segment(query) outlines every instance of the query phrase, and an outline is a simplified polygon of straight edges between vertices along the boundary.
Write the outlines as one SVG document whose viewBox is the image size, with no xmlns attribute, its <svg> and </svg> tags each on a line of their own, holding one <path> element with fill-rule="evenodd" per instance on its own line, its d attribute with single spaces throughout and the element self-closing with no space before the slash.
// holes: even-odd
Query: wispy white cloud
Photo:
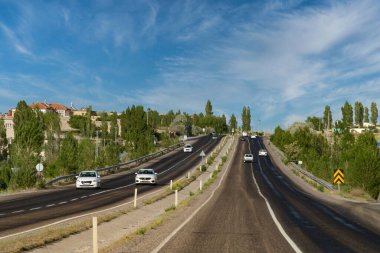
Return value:
<svg viewBox="0 0 380 253">
<path fill-rule="evenodd" d="M 3 32 L 6 36 L 9 41 L 16 51 L 22 54 L 29 56 L 33 56 L 33 55 L 23 44 L 13 31 L 8 27 L 2 23 L 0 23 L 0 27 Z"/>
</svg>

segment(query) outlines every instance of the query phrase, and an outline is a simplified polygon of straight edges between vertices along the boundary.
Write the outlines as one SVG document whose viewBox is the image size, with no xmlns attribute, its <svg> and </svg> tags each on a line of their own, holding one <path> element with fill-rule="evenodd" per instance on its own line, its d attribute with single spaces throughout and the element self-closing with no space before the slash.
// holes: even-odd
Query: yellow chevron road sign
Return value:
<svg viewBox="0 0 380 253">
<path fill-rule="evenodd" d="M 334 171 L 334 178 L 333 180 L 334 184 L 343 184 L 344 182 L 344 171 L 341 169 L 337 169 L 335 170 Z"/>
</svg>

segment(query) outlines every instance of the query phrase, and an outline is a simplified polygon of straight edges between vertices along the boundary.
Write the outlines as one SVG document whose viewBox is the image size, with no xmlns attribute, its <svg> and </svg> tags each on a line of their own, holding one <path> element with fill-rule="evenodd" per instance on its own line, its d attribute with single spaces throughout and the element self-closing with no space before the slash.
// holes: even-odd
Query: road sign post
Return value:
<svg viewBox="0 0 380 253">
<path fill-rule="evenodd" d="M 344 184 L 344 170 L 342 169 L 336 169 L 335 171 L 334 169 L 333 183 L 338 185 L 338 192 L 340 192 L 340 184 Z"/>
<path fill-rule="evenodd" d="M 201 151 L 200 155 L 202 158 L 202 166 L 204 163 L 204 158 L 206 155 L 204 151 L 202 149 L 202 153 Z"/>
</svg>

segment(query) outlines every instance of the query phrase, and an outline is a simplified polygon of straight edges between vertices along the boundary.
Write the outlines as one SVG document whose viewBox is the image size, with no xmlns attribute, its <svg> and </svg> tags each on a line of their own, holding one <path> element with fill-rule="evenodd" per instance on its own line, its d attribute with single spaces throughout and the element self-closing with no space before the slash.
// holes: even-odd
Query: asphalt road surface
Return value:
<svg viewBox="0 0 380 253">
<path fill-rule="evenodd" d="M 240 141 L 234 159 L 223 184 L 214 197 L 196 214 L 192 220 L 188 223 L 161 248 L 160 252 L 380 252 L 380 236 L 340 215 L 324 204 L 319 202 L 296 187 L 273 165 L 269 157 L 258 156 L 258 151 L 263 145 L 260 138 L 254 139 L 248 139 Z M 243 154 L 252 152 L 256 158 L 254 163 L 243 163 Z"/>
<path fill-rule="evenodd" d="M 102 178 L 102 188 L 97 190 L 76 190 L 74 185 L 52 189 L 0 197 L 0 237 L 19 232 L 59 220 L 108 207 L 132 199 L 136 185 L 134 183 L 134 170 L 113 175 Z M 207 154 L 220 143 L 220 138 L 214 140 L 208 135 L 197 140 L 193 145 L 194 148 L 192 153 L 185 153 L 180 149 L 149 162 L 149 167 L 154 169 L 158 174 L 158 187 L 163 185 L 167 185 L 170 181 L 183 175 L 202 159 L 198 156 L 202 150 Z M 156 190 L 157 186 L 145 185 L 137 186 L 139 194 L 150 191 Z"/>
</svg>

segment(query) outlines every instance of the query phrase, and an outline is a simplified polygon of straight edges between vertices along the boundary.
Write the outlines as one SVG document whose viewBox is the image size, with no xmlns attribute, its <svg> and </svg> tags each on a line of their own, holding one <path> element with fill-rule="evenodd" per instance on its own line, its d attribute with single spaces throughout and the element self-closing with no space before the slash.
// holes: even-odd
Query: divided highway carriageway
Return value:
<svg viewBox="0 0 380 253">
<path fill-rule="evenodd" d="M 136 168 L 113 175 L 102 177 L 102 188 L 95 190 L 76 190 L 74 184 L 39 191 L 0 196 L 0 239 L 13 234 L 28 230 L 64 219 L 113 206 L 127 201 L 133 199 L 135 186 L 134 180 Z M 161 185 L 168 185 L 170 181 L 182 176 L 196 164 L 201 161 L 200 152 L 204 151 L 207 154 L 219 144 L 221 138 L 213 139 L 209 136 L 205 136 L 194 140 L 193 146 L 194 148 L 192 153 L 186 153 L 180 148 L 161 157 L 149 161 L 146 166 L 154 169 L 158 174 L 158 185 L 139 185 L 138 188 L 139 193 L 149 192 L 154 190 Z"/>
</svg>

